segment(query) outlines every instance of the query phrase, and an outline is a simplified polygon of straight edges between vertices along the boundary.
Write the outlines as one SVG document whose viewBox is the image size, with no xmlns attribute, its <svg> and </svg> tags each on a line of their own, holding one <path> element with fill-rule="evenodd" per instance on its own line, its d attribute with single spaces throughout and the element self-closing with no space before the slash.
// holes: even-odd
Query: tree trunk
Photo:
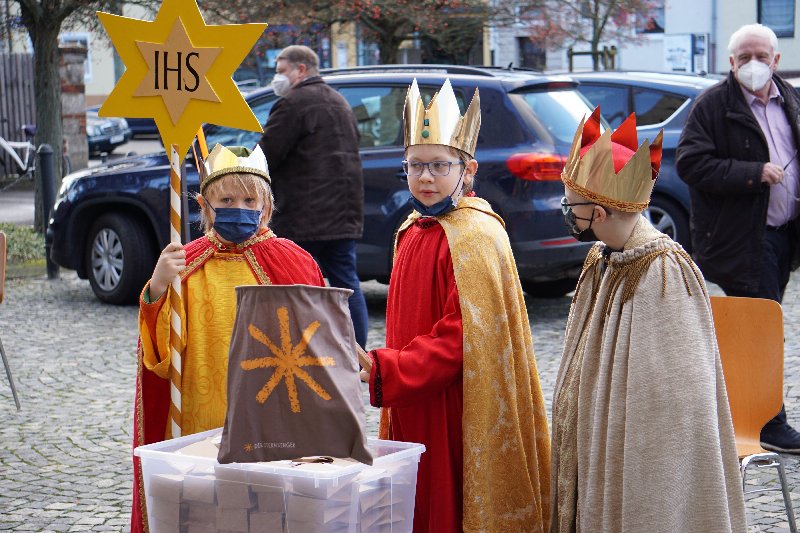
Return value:
<svg viewBox="0 0 800 533">
<path fill-rule="evenodd" d="M 599 71 L 600 62 L 599 39 L 593 39 L 591 42 L 591 46 L 593 69 L 595 71 Z"/>
<path fill-rule="evenodd" d="M 395 64 L 397 61 L 399 44 L 402 44 L 393 36 L 387 36 L 381 35 L 378 44 L 379 45 L 380 63 L 385 65 L 388 64 Z"/>
<path fill-rule="evenodd" d="M 50 21 L 40 21 L 30 33 L 33 38 L 35 68 L 36 74 L 34 82 L 35 98 L 37 103 L 36 118 L 36 134 L 35 143 L 39 145 L 46 143 L 52 147 L 56 184 L 56 190 L 60 187 L 63 145 L 61 97 L 59 70 L 58 37 L 61 22 L 54 24 Z M 37 231 L 44 232 L 49 214 L 42 211 L 41 196 L 42 177 L 38 164 L 35 184 L 37 200 L 36 204 L 35 227 Z"/>
</svg>

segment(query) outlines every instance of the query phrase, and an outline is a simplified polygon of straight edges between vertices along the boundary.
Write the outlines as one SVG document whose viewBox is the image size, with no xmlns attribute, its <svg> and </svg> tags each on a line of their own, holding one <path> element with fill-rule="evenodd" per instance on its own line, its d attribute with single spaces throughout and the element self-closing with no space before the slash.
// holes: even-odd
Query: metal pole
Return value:
<svg viewBox="0 0 800 533">
<path fill-rule="evenodd" d="M 37 151 L 39 158 L 39 168 L 41 179 L 41 187 L 42 211 L 44 219 L 45 235 L 47 236 L 47 226 L 49 225 L 50 215 L 55 202 L 56 190 L 56 179 L 53 156 L 53 148 L 48 144 L 42 144 Z M 51 244 L 50 240 L 46 236 L 45 243 L 46 265 L 47 275 L 48 279 L 59 279 L 59 267 L 51 260 L 50 256 Z"/>
</svg>

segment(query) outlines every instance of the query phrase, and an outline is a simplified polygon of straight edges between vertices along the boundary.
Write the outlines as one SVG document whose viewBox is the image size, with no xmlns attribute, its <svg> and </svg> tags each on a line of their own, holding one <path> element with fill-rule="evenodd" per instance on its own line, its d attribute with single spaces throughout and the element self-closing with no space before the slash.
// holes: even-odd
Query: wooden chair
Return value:
<svg viewBox="0 0 800 533">
<path fill-rule="evenodd" d="M 747 469 L 752 465 L 773 467 L 777 469 L 791 533 L 797 533 L 797 529 L 782 457 L 778 454 L 763 449 L 760 444 L 760 430 L 781 408 L 783 400 L 783 376 L 784 342 L 782 308 L 777 302 L 765 299 L 732 297 L 711 297 L 712 311 L 733 423 L 743 485 L 744 494 L 769 491 L 778 489 L 763 489 L 747 491 L 745 483 Z"/>
<path fill-rule="evenodd" d="M 6 236 L 4 232 L 0 232 L 0 303 L 2 303 L 4 294 L 5 268 L 6 266 Z M 0 339 L 0 352 L 13 395 L 17 410 L 20 410 L 20 403 L 11 372 L 7 357 L 3 348 L 2 342 Z"/>
</svg>

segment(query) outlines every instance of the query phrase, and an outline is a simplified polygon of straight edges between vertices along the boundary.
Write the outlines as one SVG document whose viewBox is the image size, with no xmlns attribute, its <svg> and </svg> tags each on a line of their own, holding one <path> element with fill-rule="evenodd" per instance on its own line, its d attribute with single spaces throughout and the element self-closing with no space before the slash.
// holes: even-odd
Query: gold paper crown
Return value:
<svg viewBox="0 0 800 533">
<path fill-rule="evenodd" d="M 638 141 L 636 131 L 635 114 L 631 114 L 613 134 L 609 129 L 600 135 L 600 108 L 597 107 L 587 121 L 584 117 L 577 130 L 562 175 L 562 181 L 573 191 L 598 204 L 621 211 L 640 212 L 647 208 L 653 188 L 659 173 L 662 149 L 663 129 L 659 132 L 652 144 L 646 140 L 637 148 Z M 624 166 L 615 172 L 615 160 Z"/>
<path fill-rule="evenodd" d="M 259 144 L 253 150 L 240 146 L 225 147 L 218 143 L 214 147 L 205 160 L 199 167 L 201 178 L 200 190 L 202 195 L 210 183 L 228 174 L 237 173 L 246 173 L 258 175 L 271 184 L 267 161 Z"/>
<path fill-rule="evenodd" d="M 479 90 L 476 88 L 473 98 L 464 116 L 460 115 L 458 104 L 449 79 L 446 80 L 440 91 L 435 94 L 426 109 L 415 78 L 408 90 L 404 110 L 404 140 L 405 148 L 414 145 L 444 145 L 452 147 L 474 156 L 481 122 Z"/>
</svg>

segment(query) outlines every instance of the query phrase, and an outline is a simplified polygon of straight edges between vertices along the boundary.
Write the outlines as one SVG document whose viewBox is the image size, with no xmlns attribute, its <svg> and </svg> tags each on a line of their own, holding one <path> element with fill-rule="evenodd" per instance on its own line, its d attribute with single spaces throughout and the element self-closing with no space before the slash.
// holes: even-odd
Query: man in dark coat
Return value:
<svg viewBox="0 0 800 533">
<path fill-rule="evenodd" d="M 759 297 L 781 302 L 791 271 L 798 267 L 800 224 L 800 164 L 797 159 L 800 142 L 800 99 L 794 89 L 775 73 L 780 59 L 777 38 L 772 30 L 759 24 L 742 26 L 732 35 L 729 44 L 731 71 L 726 79 L 709 89 L 698 98 L 685 126 L 677 149 L 676 162 L 679 175 L 690 186 L 692 245 L 696 262 L 707 279 L 716 283 L 730 296 Z M 761 429 L 761 445 L 767 449 L 789 453 L 800 453 L 800 434 L 787 423 L 785 409 Z"/>
<path fill-rule="evenodd" d="M 305 46 L 292 45 L 282 50 L 276 61 L 276 74 L 272 83 L 275 93 L 281 98 L 273 105 L 260 143 L 268 161 L 276 204 L 271 226 L 276 235 L 293 240 L 313 256 L 332 286 L 353 289 L 349 304 L 357 341 L 363 348 L 366 343 L 368 324 L 367 311 L 356 270 L 355 240 L 361 238 L 363 230 L 363 182 L 357 121 L 347 101 L 323 81 L 318 72 L 319 58 L 313 50 Z"/>
</svg>

